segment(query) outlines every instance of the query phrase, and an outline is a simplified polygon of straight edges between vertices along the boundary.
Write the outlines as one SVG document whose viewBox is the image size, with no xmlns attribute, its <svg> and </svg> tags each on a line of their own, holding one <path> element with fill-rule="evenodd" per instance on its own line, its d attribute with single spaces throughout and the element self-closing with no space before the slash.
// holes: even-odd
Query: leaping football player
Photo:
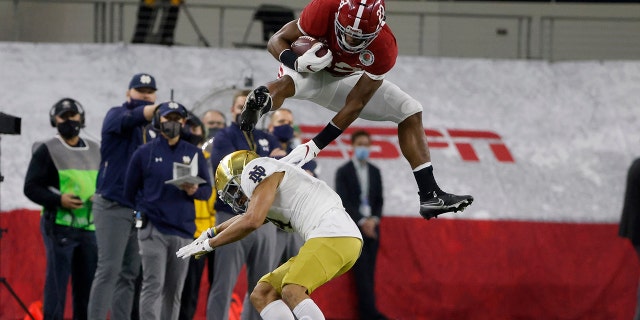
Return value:
<svg viewBox="0 0 640 320">
<path fill-rule="evenodd" d="M 253 151 L 241 150 L 225 156 L 216 169 L 215 183 L 220 199 L 230 205 L 236 213 L 241 213 L 217 226 L 204 231 L 195 241 L 179 250 L 175 255 L 184 259 L 194 256 L 198 258 L 220 246 L 240 240 L 267 222 L 271 222 L 285 231 L 298 233 L 305 241 L 297 255 L 260 279 L 250 296 L 250 300 L 263 319 L 293 320 L 298 319 L 320 320 L 325 318 L 322 312 L 309 295 L 316 289 L 330 280 L 348 271 L 356 263 L 362 248 L 362 237 L 358 228 L 344 208 L 340 197 L 325 182 L 313 177 L 301 168 L 272 158 L 261 157 Z"/>
<path fill-rule="evenodd" d="M 398 52 L 395 37 L 385 21 L 384 0 L 314 0 L 301 11 L 299 19 L 289 22 L 268 40 L 268 51 L 282 63 L 277 79 L 253 90 L 249 95 L 241 116 L 241 129 L 251 131 L 261 116 L 266 112 L 278 109 L 286 98 L 310 100 L 337 113 L 325 128 L 309 142 L 300 145 L 282 159 L 300 166 L 317 156 L 319 152 L 334 140 L 358 118 L 376 121 L 392 121 L 398 124 L 398 137 L 401 150 L 411 167 L 419 189 L 420 213 L 427 220 L 443 213 L 461 211 L 473 202 L 473 196 L 451 194 L 441 190 L 435 179 L 422 122 L 422 105 L 390 81 L 383 79 L 395 64 Z M 300 57 L 290 49 L 291 43 L 303 35 L 315 38 L 326 44 L 330 52 L 318 58 L 315 53 L 322 47 L 320 43 L 314 45 Z"/>
</svg>

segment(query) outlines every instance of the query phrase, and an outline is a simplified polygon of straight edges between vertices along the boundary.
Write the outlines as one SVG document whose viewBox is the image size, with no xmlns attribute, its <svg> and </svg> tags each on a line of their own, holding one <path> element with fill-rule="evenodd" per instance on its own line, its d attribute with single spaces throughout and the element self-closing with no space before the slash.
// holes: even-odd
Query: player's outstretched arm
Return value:
<svg viewBox="0 0 640 320">
<path fill-rule="evenodd" d="M 176 252 L 177 257 L 180 258 L 186 259 L 193 256 L 198 259 L 204 255 L 212 251 L 213 249 L 209 244 L 208 240 L 214 237 L 241 216 L 235 216 L 217 226 L 212 227 L 205 230 L 200 234 L 200 236 L 191 243 L 183 247 Z"/>
<path fill-rule="evenodd" d="M 262 180 L 256 187 L 251 197 L 246 213 L 239 215 L 237 219 L 227 226 L 222 226 L 218 232 L 217 236 L 209 240 L 210 244 L 213 248 L 226 244 L 240 240 L 264 224 L 269 210 L 274 201 L 278 186 L 284 175 L 284 172 L 277 172 Z"/>
<path fill-rule="evenodd" d="M 243 215 L 236 215 L 222 223 L 216 227 L 216 234 L 218 234 L 224 230 L 235 221 Z"/>
<path fill-rule="evenodd" d="M 191 243 L 179 249 L 176 253 L 177 258 L 187 259 L 193 255 L 196 259 L 212 251 L 217 247 L 240 240 L 264 224 L 268 211 L 274 200 L 278 185 L 284 176 L 284 172 L 277 172 L 266 178 L 257 186 L 252 195 L 246 213 L 234 217 L 221 224 L 215 228 L 215 232 L 208 232 L 208 230 Z"/>
</svg>

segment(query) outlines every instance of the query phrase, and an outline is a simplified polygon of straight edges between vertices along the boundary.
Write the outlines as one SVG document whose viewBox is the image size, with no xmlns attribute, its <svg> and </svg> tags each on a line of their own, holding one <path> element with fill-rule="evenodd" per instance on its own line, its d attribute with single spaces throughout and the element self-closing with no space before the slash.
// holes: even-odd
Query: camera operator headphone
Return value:
<svg viewBox="0 0 640 320">
<path fill-rule="evenodd" d="M 56 122 L 55 115 L 57 107 L 65 104 L 69 105 L 73 104 L 76 108 L 80 116 L 80 122 L 81 128 L 85 128 L 85 112 L 81 104 L 77 101 L 71 98 L 63 98 L 52 106 L 49 113 L 50 119 L 50 123 L 52 127 L 56 127 Z M 67 108 L 71 108 L 68 105 Z"/>
</svg>

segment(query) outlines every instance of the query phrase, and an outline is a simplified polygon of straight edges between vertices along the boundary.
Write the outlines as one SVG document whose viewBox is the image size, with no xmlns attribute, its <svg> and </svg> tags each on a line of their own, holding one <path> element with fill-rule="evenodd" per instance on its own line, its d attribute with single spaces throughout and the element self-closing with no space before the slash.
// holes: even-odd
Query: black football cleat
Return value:
<svg viewBox="0 0 640 320">
<path fill-rule="evenodd" d="M 240 123 L 239 123 L 241 130 L 248 132 L 253 131 L 260 117 L 271 110 L 272 102 L 268 88 L 264 86 L 260 86 L 252 91 L 247 97 L 243 110 L 240 116 Z"/>
<path fill-rule="evenodd" d="M 420 202 L 420 215 L 428 220 L 444 213 L 462 211 L 474 201 L 473 197 L 469 195 L 456 195 L 443 192 L 438 194 L 434 191 L 431 198 Z"/>
</svg>

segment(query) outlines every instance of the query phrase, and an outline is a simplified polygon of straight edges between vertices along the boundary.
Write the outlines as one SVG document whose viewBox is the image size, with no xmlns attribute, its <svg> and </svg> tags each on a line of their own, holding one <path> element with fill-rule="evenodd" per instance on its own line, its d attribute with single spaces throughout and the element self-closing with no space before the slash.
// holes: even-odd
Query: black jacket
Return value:
<svg viewBox="0 0 640 320">
<path fill-rule="evenodd" d="M 335 187 L 336 191 L 341 198 L 344 206 L 346 210 L 357 224 L 363 217 L 359 211 L 361 201 L 360 196 L 361 190 L 354 163 L 350 161 L 337 169 L 335 180 Z M 379 169 L 370 163 L 367 163 L 369 176 L 369 204 L 371 208 L 371 215 L 380 218 L 382 213 L 383 199 L 383 192 L 381 174 Z"/>
<path fill-rule="evenodd" d="M 640 245 L 640 157 L 634 161 L 628 171 L 626 188 L 621 220 L 619 226 L 619 236 L 629 238 L 634 245 Z"/>
</svg>

